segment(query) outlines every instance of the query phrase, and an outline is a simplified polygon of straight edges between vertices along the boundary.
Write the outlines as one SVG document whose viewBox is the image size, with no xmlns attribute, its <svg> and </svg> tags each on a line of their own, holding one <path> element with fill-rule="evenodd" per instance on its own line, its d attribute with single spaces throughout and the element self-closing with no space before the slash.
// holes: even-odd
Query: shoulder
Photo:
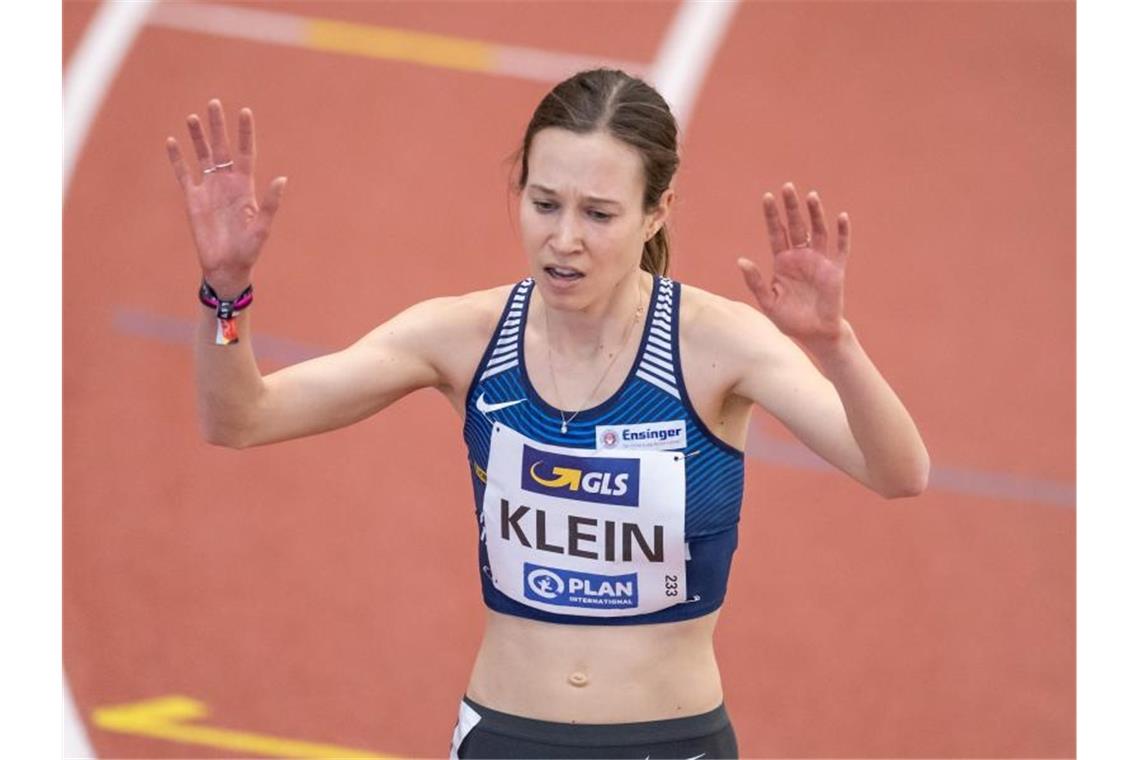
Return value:
<svg viewBox="0 0 1140 760">
<path fill-rule="evenodd" d="M 410 356 L 416 356 L 439 367 L 450 364 L 449 358 L 463 352 L 462 348 L 476 342 L 480 351 L 493 332 L 513 285 L 503 285 L 459 295 L 440 296 L 424 300 L 409 306 L 373 329 L 358 342 L 362 347 L 387 350 L 396 349 Z"/>
<path fill-rule="evenodd" d="M 431 297 L 406 307 L 391 318 L 374 329 L 373 334 L 384 334 L 391 328 L 398 326 L 404 331 L 414 332 L 421 337 L 430 336 L 434 338 L 463 337 L 485 331 L 489 334 L 493 329 L 514 284 L 507 284 L 462 294 Z"/>
<path fill-rule="evenodd" d="M 686 368 L 686 386 L 719 394 L 733 394 L 768 406 L 781 386 L 791 387 L 799 384 L 798 375 L 815 370 L 798 346 L 753 305 L 727 298 L 686 284 L 682 291 L 680 321 L 680 340 L 683 364 Z"/>
<path fill-rule="evenodd" d="M 374 330 L 370 337 L 379 342 L 397 341 L 409 354 L 414 355 L 434 368 L 442 386 L 453 389 L 464 387 L 473 373 L 493 333 L 515 283 L 511 283 L 462 294 L 435 297 L 414 304 Z"/>
<path fill-rule="evenodd" d="M 679 318 L 679 326 L 683 340 L 689 343 L 723 351 L 734 349 L 753 353 L 764 348 L 756 343 L 759 337 L 762 344 L 784 337 L 771 321 L 755 307 L 745 302 L 733 300 L 689 284 L 682 284 L 681 308 Z"/>
<path fill-rule="evenodd" d="M 511 283 L 457 295 L 435 297 L 416 304 L 403 312 L 415 320 L 423 322 L 439 335 L 457 334 L 461 337 L 486 333 L 488 338 L 493 330 L 515 284 Z"/>
</svg>

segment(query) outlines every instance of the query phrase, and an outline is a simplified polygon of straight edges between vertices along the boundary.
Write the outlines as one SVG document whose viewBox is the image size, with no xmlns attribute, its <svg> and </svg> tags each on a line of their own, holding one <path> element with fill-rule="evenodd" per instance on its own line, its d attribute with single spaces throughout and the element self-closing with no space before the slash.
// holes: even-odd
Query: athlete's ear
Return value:
<svg viewBox="0 0 1140 760">
<path fill-rule="evenodd" d="M 646 227 L 644 237 L 646 241 L 650 240 L 665 224 L 669 215 L 675 194 L 671 184 L 663 193 L 656 208 L 646 215 Z"/>
</svg>

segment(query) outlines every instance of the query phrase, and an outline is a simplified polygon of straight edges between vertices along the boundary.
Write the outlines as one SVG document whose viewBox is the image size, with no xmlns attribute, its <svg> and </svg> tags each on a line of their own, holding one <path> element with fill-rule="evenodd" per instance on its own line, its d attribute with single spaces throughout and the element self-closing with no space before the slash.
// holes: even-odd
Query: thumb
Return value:
<svg viewBox="0 0 1140 760">
<path fill-rule="evenodd" d="M 746 284 L 756 297 L 762 311 L 766 313 L 771 309 L 775 302 L 775 296 L 770 287 L 766 286 L 762 274 L 753 262 L 745 258 L 738 258 L 737 263 L 742 271 Z"/>
<path fill-rule="evenodd" d="M 267 230 L 273 219 L 282 199 L 287 179 L 286 177 L 278 177 L 271 182 L 265 194 L 259 210 L 259 220 L 262 226 Z"/>
</svg>

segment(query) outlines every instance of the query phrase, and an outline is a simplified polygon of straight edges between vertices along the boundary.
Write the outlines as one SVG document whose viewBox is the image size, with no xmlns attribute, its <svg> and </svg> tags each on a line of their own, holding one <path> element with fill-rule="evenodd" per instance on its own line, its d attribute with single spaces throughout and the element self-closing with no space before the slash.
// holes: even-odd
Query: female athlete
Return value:
<svg viewBox="0 0 1140 760">
<path fill-rule="evenodd" d="M 173 137 L 167 150 L 185 198 L 203 276 L 201 328 L 195 349 L 199 410 L 205 438 L 211 443 L 240 449 L 315 434 L 361 421 L 418 388 L 437 388 L 464 421 L 478 532 L 478 565 L 487 612 L 485 632 L 452 736 L 452 758 L 710 758 L 739 756 L 711 642 L 737 541 L 746 432 L 752 407 L 758 403 L 825 460 L 887 498 L 919 494 L 926 486 L 929 458 L 910 415 L 870 361 L 843 315 L 843 285 L 851 238 L 848 216 L 841 213 L 833 239 L 819 195 L 809 192 L 804 209 L 791 183 L 780 189 L 786 224 L 771 193 L 762 200 L 775 265 L 770 279 L 746 258 L 737 262 L 759 309 L 669 279 L 667 227 L 678 160 L 675 123 L 667 104 L 651 86 L 619 71 L 594 69 L 561 82 L 540 102 L 526 131 L 518 158 L 519 223 L 529 276 L 516 283 L 415 304 L 341 351 L 260 376 L 250 345 L 251 273 L 283 195 L 285 178 L 273 180 L 259 205 L 254 196 L 254 124 L 250 109 L 240 111 L 236 151 L 231 152 L 220 102 L 208 104 L 208 133 L 194 114 L 187 121 L 199 171 L 188 168 Z"/>
</svg>

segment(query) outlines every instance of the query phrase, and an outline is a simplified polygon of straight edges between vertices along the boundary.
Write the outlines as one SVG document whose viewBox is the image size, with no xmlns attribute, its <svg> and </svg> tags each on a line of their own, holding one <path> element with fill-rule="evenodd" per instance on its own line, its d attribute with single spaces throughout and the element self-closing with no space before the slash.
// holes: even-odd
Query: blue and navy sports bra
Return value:
<svg viewBox="0 0 1140 760">
<path fill-rule="evenodd" d="M 470 458 L 479 536 L 479 557 L 484 603 L 496 612 L 555 623 L 590 625 L 625 625 L 670 622 L 699 617 L 719 608 L 724 599 L 732 556 L 736 548 L 743 487 L 743 453 L 718 439 L 698 418 L 686 392 L 679 359 L 678 332 L 681 285 L 667 278 L 654 277 L 649 313 L 633 366 L 620 388 L 606 402 L 575 414 L 563 433 L 563 415 L 537 395 L 527 375 L 523 338 L 534 280 L 527 278 L 513 287 L 498 325 L 476 371 L 467 396 L 464 435 Z"/>
</svg>

